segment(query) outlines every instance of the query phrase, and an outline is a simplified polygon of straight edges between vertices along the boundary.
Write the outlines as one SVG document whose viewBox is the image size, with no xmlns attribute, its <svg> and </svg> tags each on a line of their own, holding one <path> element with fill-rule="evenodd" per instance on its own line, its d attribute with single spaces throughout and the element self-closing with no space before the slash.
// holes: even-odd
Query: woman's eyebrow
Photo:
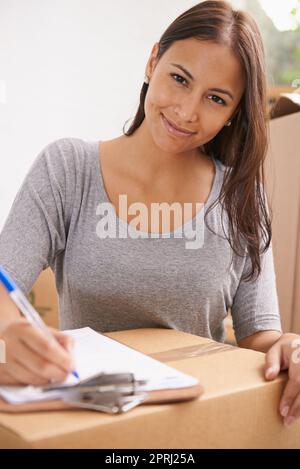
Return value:
<svg viewBox="0 0 300 469">
<path fill-rule="evenodd" d="M 195 81 L 194 77 L 192 75 L 186 68 L 179 64 L 175 64 L 174 63 L 170 64 L 181 70 L 193 81 Z M 234 99 L 234 98 L 231 92 L 227 90 L 219 88 L 213 88 L 209 90 L 211 91 L 220 92 L 220 93 L 228 95 L 233 101 Z"/>
</svg>

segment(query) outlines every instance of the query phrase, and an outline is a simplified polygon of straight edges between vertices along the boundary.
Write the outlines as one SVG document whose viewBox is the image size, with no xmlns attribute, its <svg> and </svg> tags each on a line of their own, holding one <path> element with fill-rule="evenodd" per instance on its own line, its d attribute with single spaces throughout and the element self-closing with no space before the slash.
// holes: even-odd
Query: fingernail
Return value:
<svg viewBox="0 0 300 469">
<path fill-rule="evenodd" d="M 284 423 L 287 427 L 288 426 L 293 423 L 296 419 L 296 417 L 292 416 L 287 417 L 284 421 Z"/>
<path fill-rule="evenodd" d="M 289 406 L 284 406 L 281 411 L 281 415 L 284 417 L 286 417 L 288 415 L 289 411 Z"/>
<path fill-rule="evenodd" d="M 267 369 L 266 373 L 266 377 L 269 378 L 270 378 L 274 371 L 274 369 L 272 366 L 271 368 Z"/>
</svg>

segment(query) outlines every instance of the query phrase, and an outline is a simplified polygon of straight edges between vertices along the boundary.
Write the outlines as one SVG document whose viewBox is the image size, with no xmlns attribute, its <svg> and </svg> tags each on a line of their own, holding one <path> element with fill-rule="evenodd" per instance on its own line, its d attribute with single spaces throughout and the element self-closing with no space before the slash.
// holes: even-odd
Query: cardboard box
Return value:
<svg viewBox="0 0 300 469">
<path fill-rule="evenodd" d="M 287 372 L 282 372 L 274 382 L 266 382 L 263 374 L 265 354 L 222 344 L 197 336 L 169 329 L 141 329 L 134 330 L 108 333 L 107 335 L 189 374 L 198 378 L 204 387 L 204 394 L 196 400 L 170 404 L 142 405 L 124 414 L 114 416 L 97 412 L 81 410 L 56 411 L 10 415 L 0 412 L 0 447 L 5 448 L 144 448 L 148 449 L 223 448 L 300 448 L 300 420 L 288 427 L 284 426 L 277 409 L 282 391 L 287 379 Z"/>
<path fill-rule="evenodd" d="M 267 187 L 266 186 L 269 203 L 273 211 L 273 243 L 274 261 L 277 280 L 277 288 L 283 328 L 284 332 L 291 332 L 300 333 L 300 200 L 300 158 L 299 141 L 300 119 L 300 94 L 297 92 L 281 95 L 272 112 L 272 119 L 270 123 L 270 145 L 265 167 Z"/>
<path fill-rule="evenodd" d="M 38 278 L 28 296 L 31 303 L 40 314 L 43 319 L 47 325 L 53 327 L 58 328 L 59 324 L 58 303 L 58 297 L 55 284 L 55 277 L 51 269 L 48 268 L 42 272 Z"/>
</svg>

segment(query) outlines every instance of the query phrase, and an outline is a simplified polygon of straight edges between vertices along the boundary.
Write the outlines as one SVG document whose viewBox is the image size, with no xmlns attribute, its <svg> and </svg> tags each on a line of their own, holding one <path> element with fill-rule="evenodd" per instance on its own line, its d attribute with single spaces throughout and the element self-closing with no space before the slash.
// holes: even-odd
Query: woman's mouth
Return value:
<svg viewBox="0 0 300 469">
<path fill-rule="evenodd" d="M 164 125 L 169 132 L 170 133 L 173 135 L 186 137 L 194 135 L 197 132 L 191 132 L 183 131 L 179 130 L 172 125 L 162 113 L 161 116 L 162 120 L 164 124 Z"/>
</svg>

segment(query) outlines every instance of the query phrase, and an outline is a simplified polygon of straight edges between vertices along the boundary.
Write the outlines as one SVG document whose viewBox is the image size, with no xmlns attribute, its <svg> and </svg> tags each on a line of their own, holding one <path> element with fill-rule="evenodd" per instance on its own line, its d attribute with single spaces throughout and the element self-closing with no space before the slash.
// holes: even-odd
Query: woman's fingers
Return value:
<svg viewBox="0 0 300 469">
<path fill-rule="evenodd" d="M 46 360 L 26 346 L 27 345 L 19 341 L 15 346 L 10 355 L 12 360 L 22 366 L 28 373 L 32 373 L 39 381 L 39 384 L 46 384 L 50 382 L 63 382 L 67 378 L 68 374 L 66 371 Z"/>
<path fill-rule="evenodd" d="M 285 425 L 289 425 L 295 421 L 296 419 L 300 417 L 300 393 L 299 393 L 296 398 L 295 398 L 287 416 L 284 420 Z"/>
<path fill-rule="evenodd" d="M 291 362 L 289 369 L 289 378 L 282 395 L 280 405 L 280 413 L 284 418 L 284 422 L 288 424 L 293 422 L 292 417 L 299 417 L 299 405 L 300 383 L 300 363 L 295 363 Z M 297 415 L 294 415 L 296 411 Z"/>
<path fill-rule="evenodd" d="M 2 331 L 1 338 L 6 342 L 6 363 L 1 366 L 0 371 L 0 384 L 26 384 L 39 385 L 49 384 L 49 382 L 63 382 L 73 369 L 72 356 L 71 350 L 72 346 L 72 342 L 71 338 L 56 330 L 50 330 L 54 337 L 49 339 L 48 335 L 39 329 L 31 325 L 27 320 L 20 318 L 19 320 L 12 323 Z"/>
<path fill-rule="evenodd" d="M 13 378 L 15 382 L 11 384 L 21 384 L 25 385 L 30 384 L 36 386 L 40 386 L 44 385 L 49 384 L 49 380 L 46 380 L 42 378 L 34 373 L 30 371 L 21 364 L 15 361 L 14 361 L 10 364 L 9 371 L 9 375 Z"/>
<path fill-rule="evenodd" d="M 71 353 L 58 342 L 55 337 L 51 341 L 47 335 L 40 330 L 28 324 L 26 334 L 24 330 L 24 335 L 22 335 L 22 342 L 30 349 L 36 353 L 44 359 L 52 363 L 52 364 L 66 372 L 71 373 L 73 365 Z"/>
<path fill-rule="evenodd" d="M 72 353 L 74 344 L 74 340 L 73 337 L 70 336 L 65 333 L 64 333 L 53 328 L 49 328 L 55 338 L 59 343 L 61 345 L 70 353 Z"/>
<path fill-rule="evenodd" d="M 8 373 L 7 368 L 8 367 L 0 366 L 0 381 L 1 385 L 13 385 L 17 384 L 17 382 L 15 378 L 11 375 Z"/>
</svg>

